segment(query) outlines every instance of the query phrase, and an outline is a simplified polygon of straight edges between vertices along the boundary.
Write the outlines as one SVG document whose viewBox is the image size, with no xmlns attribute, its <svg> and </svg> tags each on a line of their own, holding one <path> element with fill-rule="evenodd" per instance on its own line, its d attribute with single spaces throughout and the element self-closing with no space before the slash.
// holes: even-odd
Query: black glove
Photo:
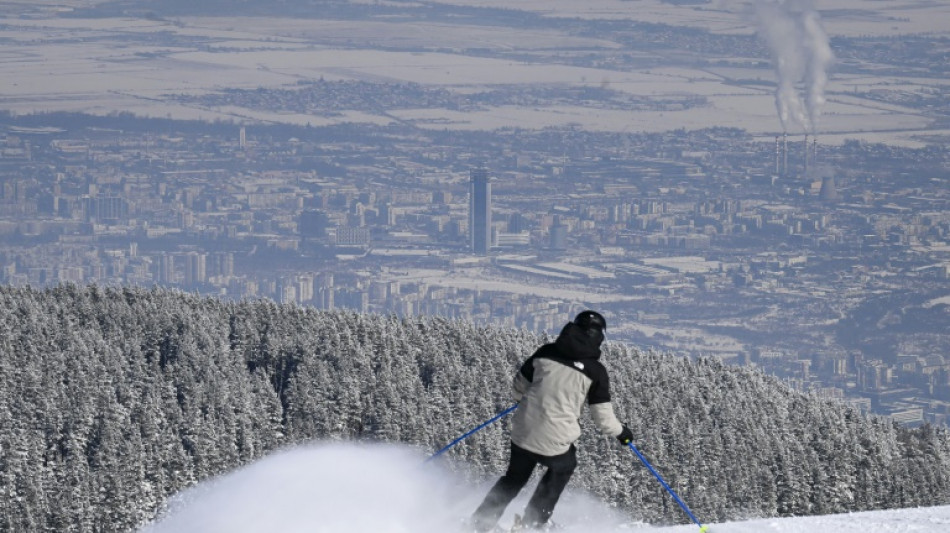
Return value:
<svg viewBox="0 0 950 533">
<path fill-rule="evenodd" d="M 631 430 L 625 425 L 623 425 L 621 433 L 617 437 L 620 443 L 625 446 L 632 442 L 633 438 L 633 434 Z"/>
</svg>

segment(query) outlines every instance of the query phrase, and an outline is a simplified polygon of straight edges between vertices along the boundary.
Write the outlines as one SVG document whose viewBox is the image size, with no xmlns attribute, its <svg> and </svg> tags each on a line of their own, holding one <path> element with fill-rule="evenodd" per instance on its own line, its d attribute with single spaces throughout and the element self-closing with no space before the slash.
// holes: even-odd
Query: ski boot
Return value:
<svg viewBox="0 0 950 533">
<path fill-rule="evenodd" d="M 515 525 L 512 527 L 511 532 L 519 531 L 522 532 L 549 532 L 563 529 L 563 527 L 550 520 L 544 523 L 530 522 L 526 521 L 520 516 L 515 516 Z"/>
</svg>

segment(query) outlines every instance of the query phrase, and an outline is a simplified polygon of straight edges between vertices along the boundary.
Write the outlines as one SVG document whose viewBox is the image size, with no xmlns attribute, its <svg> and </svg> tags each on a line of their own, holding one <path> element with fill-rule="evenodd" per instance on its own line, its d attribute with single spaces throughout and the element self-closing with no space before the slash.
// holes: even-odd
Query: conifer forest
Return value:
<svg viewBox="0 0 950 533">
<path fill-rule="evenodd" d="M 0 287 L 0 531 L 120 532 L 134 530 L 161 511 L 169 496 L 202 480 L 235 469 L 280 448 L 321 440 L 402 442 L 429 454 L 512 404 L 509 384 L 521 362 L 555 334 L 486 327 L 435 317 L 401 317 L 318 310 L 266 301 L 229 301 L 162 289 L 63 286 L 46 289 Z M 693 360 L 608 341 L 602 358 L 611 375 L 611 393 L 618 416 L 632 428 L 637 446 L 698 515 L 712 521 L 950 504 L 950 440 L 945 429 L 928 426 L 910 429 L 789 388 L 776 379 L 750 369 L 727 366 L 714 359 Z M 579 444 L 579 467 L 571 484 L 649 523 L 682 523 L 686 517 L 631 452 L 588 426 Z M 503 418 L 439 458 L 484 480 L 500 475 L 508 461 L 507 421 Z"/>
</svg>

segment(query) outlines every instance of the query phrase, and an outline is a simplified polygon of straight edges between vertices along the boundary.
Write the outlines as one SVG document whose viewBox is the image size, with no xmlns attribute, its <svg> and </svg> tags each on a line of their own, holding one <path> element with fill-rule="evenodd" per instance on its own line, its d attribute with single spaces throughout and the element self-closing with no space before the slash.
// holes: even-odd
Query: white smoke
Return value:
<svg viewBox="0 0 950 533">
<path fill-rule="evenodd" d="M 465 531 L 463 522 L 475 509 L 495 479 L 472 486 L 464 477 L 439 466 L 440 460 L 423 464 L 425 458 L 406 446 L 336 443 L 315 445 L 279 452 L 219 478 L 202 483 L 175 496 L 163 517 L 141 529 L 140 533 L 449 533 Z M 616 511 L 587 495 L 569 490 L 562 498 L 552 519 L 564 526 L 564 532 L 629 530 L 630 523 Z M 510 506 L 502 520 L 502 525 L 511 524 L 514 514 L 522 512 L 534 484 L 530 484 Z M 641 524 L 632 527 L 637 531 L 654 529 Z"/>
<path fill-rule="evenodd" d="M 806 47 L 809 53 L 808 71 L 806 75 L 807 93 L 806 100 L 812 132 L 817 133 L 819 117 L 826 101 L 824 92 L 828 82 L 828 72 L 835 59 L 828 37 L 821 24 L 820 17 L 816 11 L 812 10 L 803 13 L 803 25 Z"/>
<path fill-rule="evenodd" d="M 783 131 L 787 131 L 789 127 L 798 127 L 807 132 L 817 133 L 818 122 L 825 100 L 825 91 L 828 80 L 828 71 L 834 60 L 828 37 L 821 24 L 820 16 L 809 0 L 755 0 L 755 11 L 760 35 L 768 45 L 772 53 L 777 79 L 777 87 L 775 96 L 776 106 Z M 800 94 L 798 86 L 804 84 L 804 99 Z"/>
</svg>

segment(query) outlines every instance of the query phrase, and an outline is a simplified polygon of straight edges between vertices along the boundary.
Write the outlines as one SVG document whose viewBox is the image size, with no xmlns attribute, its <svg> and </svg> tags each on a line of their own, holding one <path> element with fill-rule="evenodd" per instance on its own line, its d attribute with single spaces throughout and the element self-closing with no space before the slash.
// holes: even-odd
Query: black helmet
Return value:
<svg viewBox="0 0 950 533">
<path fill-rule="evenodd" d="M 592 329 L 596 329 L 602 332 L 606 329 L 606 320 L 601 314 L 591 310 L 586 310 L 577 315 L 574 320 L 574 324 L 586 330 Z"/>
</svg>

